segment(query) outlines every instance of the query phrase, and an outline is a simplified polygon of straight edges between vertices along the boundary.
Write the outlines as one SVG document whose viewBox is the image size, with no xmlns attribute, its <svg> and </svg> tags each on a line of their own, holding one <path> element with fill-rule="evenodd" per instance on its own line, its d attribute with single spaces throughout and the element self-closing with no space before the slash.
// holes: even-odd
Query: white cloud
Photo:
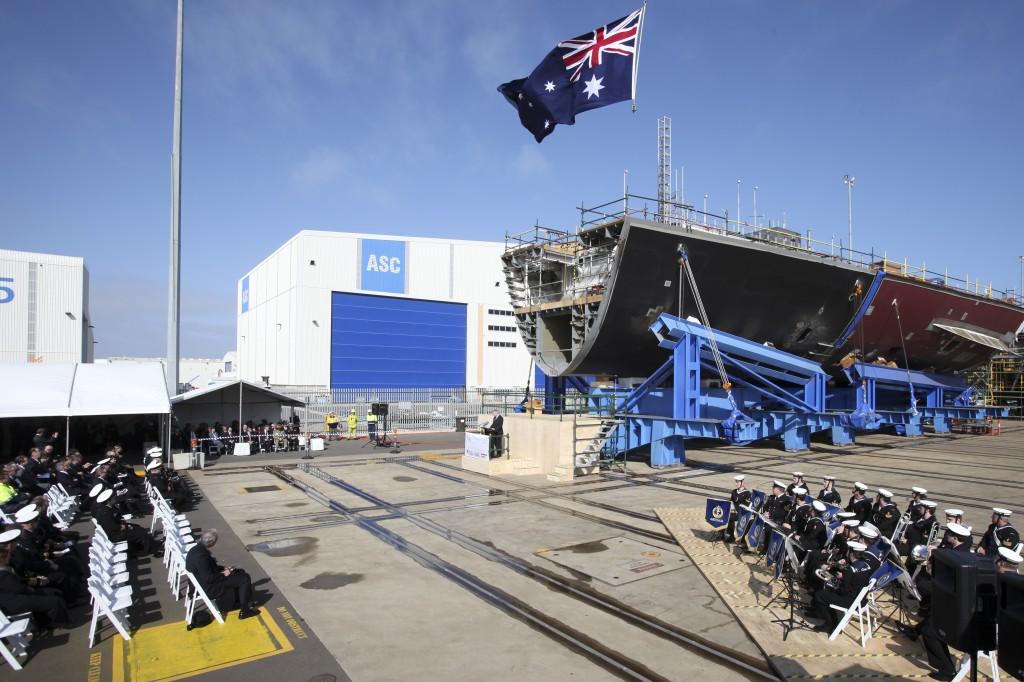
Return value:
<svg viewBox="0 0 1024 682">
<path fill-rule="evenodd" d="M 538 145 L 523 145 L 511 162 L 512 169 L 522 176 L 534 176 L 547 174 L 550 167 L 548 162 L 541 152 Z"/>
<path fill-rule="evenodd" d="M 300 189 L 311 189 L 331 184 L 338 180 L 346 170 L 344 161 L 338 150 L 328 147 L 320 147 L 310 151 L 305 158 L 292 167 L 290 174 L 290 180 L 293 188 Z"/>
</svg>

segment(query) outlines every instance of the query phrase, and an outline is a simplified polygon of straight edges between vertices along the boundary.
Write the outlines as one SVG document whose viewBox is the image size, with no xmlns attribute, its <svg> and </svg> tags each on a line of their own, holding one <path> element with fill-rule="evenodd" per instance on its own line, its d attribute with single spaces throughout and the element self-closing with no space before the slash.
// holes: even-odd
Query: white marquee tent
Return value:
<svg viewBox="0 0 1024 682">
<path fill-rule="evenodd" d="M 162 363 L 121 365 L 81 363 L 62 364 L 0 364 L 0 385 L 6 389 L 0 392 L 0 418 L 65 417 L 158 414 L 167 415 L 170 411 L 170 401 L 167 393 Z"/>
</svg>

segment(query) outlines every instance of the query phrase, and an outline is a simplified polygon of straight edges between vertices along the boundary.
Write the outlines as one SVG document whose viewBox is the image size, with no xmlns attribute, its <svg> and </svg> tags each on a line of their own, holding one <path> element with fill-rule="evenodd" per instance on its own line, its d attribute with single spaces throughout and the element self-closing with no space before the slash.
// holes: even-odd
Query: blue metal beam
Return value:
<svg viewBox="0 0 1024 682">
<path fill-rule="evenodd" d="M 840 335 L 833 344 L 833 347 L 838 350 L 843 346 L 854 332 L 866 314 L 867 310 L 871 307 L 885 276 L 884 270 L 879 270 L 876 273 L 857 311 Z"/>
</svg>

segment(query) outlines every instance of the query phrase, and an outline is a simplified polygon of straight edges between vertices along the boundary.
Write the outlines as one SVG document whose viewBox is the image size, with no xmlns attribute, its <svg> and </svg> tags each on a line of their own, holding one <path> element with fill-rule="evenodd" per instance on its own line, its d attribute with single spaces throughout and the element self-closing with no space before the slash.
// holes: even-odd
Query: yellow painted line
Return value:
<svg viewBox="0 0 1024 682">
<path fill-rule="evenodd" d="M 257 618 L 238 620 L 236 611 L 230 614 L 223 625 L 214 622 L 204 627 L 188 631 L 183 620 L 138 630 L 127 643 L 116 635 L 113 643 L 114 657 L 111 682 L 170 682 L 255 661 L 293 651 L 294 647 L 269 611 L 263 610 Z"/>
</svg>

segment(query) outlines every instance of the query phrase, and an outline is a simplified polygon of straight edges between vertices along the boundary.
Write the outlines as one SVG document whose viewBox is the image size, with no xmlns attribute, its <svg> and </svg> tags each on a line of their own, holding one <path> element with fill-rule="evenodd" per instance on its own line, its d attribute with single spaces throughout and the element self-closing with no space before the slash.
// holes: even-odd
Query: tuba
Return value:
<svg viewBox="0 0 1024 682">
<path fill-rule="evenodd" d="M 899 520 L 891 539 L 892 543 L 897 543 L 903 540 L 903 535 L 907 528 L 911 522 L 909 513 L 904 513 Z"/>
</svg>

